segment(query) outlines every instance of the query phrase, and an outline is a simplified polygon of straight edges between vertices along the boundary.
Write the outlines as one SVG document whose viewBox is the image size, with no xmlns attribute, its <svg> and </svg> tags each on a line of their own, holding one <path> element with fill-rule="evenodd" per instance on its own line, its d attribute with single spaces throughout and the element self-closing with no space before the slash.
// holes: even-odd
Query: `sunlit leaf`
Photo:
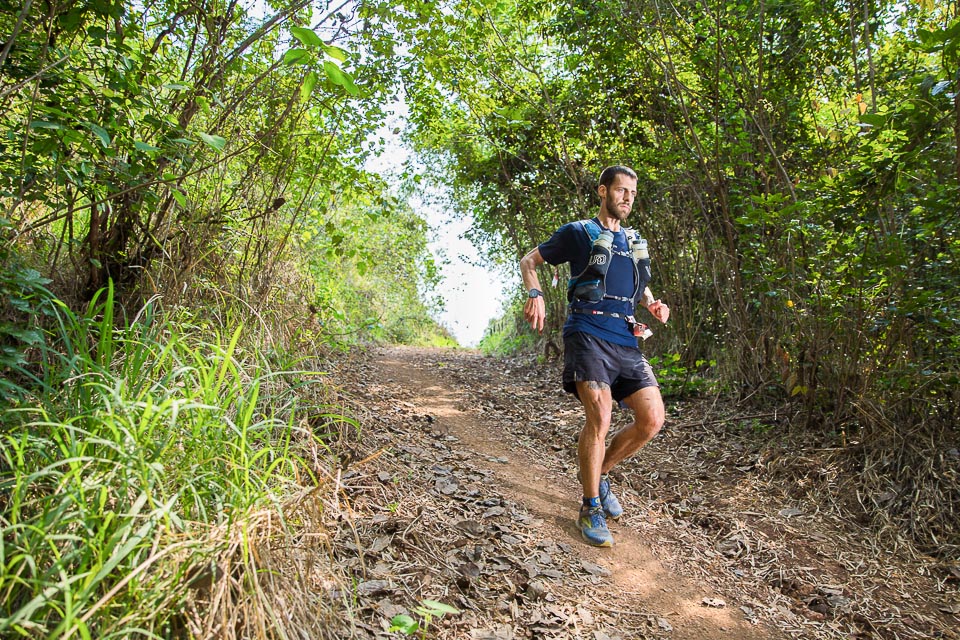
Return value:
<svg viewBox="0 0 960 640">
<path fill-rule="evenodd" d="M 325 61 L 323 67 L 328 78 L 335 84 L 340 85 L 344 85 L 346 76 L 339 66 L 329 61 Z"/>
<path fill-rule="evenodd" d="M 341 62 L 345 62 L 347 58 L 347 52 L 342 49 L 338 47 L 332 46 L 324 46 L 323 48 L 326 54 L 331 57 Z"/>
<path fill-rule="evenodd" d="M 289 65 L 308 62 L 311 58 L 311 54 L 306 49 L 296 48 L 286 52 L 283 58 L 283 63 Z"/>
<path fill-rule="evenodd" d="M 321 47 L 325 45 L 323 41 L 312 29 L 301 27 L 292 27 L 291 32 L 301 43 L 307 46 Z"/>
<path fill-rule="evenodd" d="M 312 93 L 315 87 L 319 77 L 315 71 L 310 71 L 305 78 L 301 88 L 300 96 L 303 101 L 307 100 Z"/>
<path fill-rule="evenodd" d="M 875 127 L 881 127 L 885 126 L 889 118 L 888 116 L 872 113 L 870 114 L 862 114 L 860 120 L 865 123 Z"/>
<path fill-rule="evenodd" d="M 356 97 L 360 95 L 360 90 L 355 84 L 351 76 L 347 75 L 346 78 L 346 82 L 344 86 L 349 94 Z"/>
<path fill-rule="evenodd" d="M 406 635 L 412 635 L 419 629 L 419 625 L 411 616 L 403 614 L 394 616 L 391 620 L 391 625 L 388 631 L 392 632 L 397 631 L 404 633 Z"/>
<path fill-rule="evenodd" d="M 436 614 L 459 614 L 460 610 L 450 605 L 440 602 L 428 599 L 422 600 L 422 605 L 433 613 Z"/>
<path fill-rule="evenodd" d="M 98 138 L 104 148 L 108 148 L 112 142 L 109 134 L 103 127 L 89 121 L 86 125 Z"/>
<path fill-rule="evenodd" d="M 226 144 L 226 140 L 221 136 L 199 132 L 198 135 L 203 142 L 212 148 L 218 151 L 222 151 Z"/>
<path fill-rule="evenodd" d="M 323 65 L 324 70 L 328 78 L 335 84 L 342 86 L 352 95 L 359 95 L 359 91 L 350 76 L 337 65 L 330 61 L 325 61 Z"/>
</svg>

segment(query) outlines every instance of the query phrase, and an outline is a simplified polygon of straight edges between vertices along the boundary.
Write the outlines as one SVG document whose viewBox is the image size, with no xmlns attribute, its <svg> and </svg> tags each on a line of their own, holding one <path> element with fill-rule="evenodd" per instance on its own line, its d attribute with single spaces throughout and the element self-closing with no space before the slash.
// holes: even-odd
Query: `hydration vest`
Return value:
<svg viewBox="0 0 960 640">
<path fill-rule="evenodd" d="M 627 237 L 628 251 L 622 251 L 611 248 L 598 247 L 597 241 L 603 231 L 600 225 L 592 219 L 578 221 L 590 240 L 591 254 L 583 271 L 578 275 L 569 279 L 567 293 L 568 303 L 578 302 L 595 303 L 605 299 L 629 303 L 630 307 L 628 313 L 632 313 L 637 299 L 651 279 L 650 259 L 647 249 L 647 242 L 635 229 L 623 227 Z M 614 255 L 630 258 L 633 265 L 634 289 L 633 294 L 629 297 L 616 296 L 606 293 L 605 280 L 606 272 Z"/>
</svg>

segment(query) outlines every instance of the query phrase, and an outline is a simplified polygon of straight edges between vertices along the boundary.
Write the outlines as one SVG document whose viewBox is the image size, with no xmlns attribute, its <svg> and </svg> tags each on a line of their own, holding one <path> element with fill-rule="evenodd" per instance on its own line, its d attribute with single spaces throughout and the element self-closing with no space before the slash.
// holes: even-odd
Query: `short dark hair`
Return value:
<svg viewBox="0 0 960 640">
<path fill-rule="evenodd" d="M 625 175 L 637 181 L 638 177 L 635 171 L 629 167 L 622 165 L 613 165 L 605 168 L 601 173 L 598 182 L 599 185 L 609 188 L 615 180 L 617 175 Z"/>
</svg>

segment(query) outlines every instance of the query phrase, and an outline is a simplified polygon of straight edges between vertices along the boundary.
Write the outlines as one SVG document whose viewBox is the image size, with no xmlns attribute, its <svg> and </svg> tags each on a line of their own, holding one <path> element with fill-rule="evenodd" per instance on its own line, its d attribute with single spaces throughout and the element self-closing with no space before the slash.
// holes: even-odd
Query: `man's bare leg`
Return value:
<svg viewBox="0 0 960 640">
<path fill-rule="evenodd" d="M 665 420 L 665 409 L 659 388 L 654 386 L 638 390 L 623 400 L 624 404 L 634 412 L 634 422 L 616 433 L 606 450 L 596 476 L 598 484 L 600 474 L 607 474 L 615 465 L 637 452 L 658 434 Z M 581 469 L 583 469 L 582 456 L 581 452 Z"/>
<path fill-rule="evenodd" d="M 599 484 L 601 469 L 605 459 L 605 442 L 611 421 L 612 399 L 610 387 L 606 383 L 589 381 L 576 381 L 578 395 L 585 410 L 586 419 L 578 441 L 578 458 L 584 497 L 590 498 L 599 496 Z"/>
<path fill-rule="evenodd" d="M 613 539 L 606 524 L 604 512 L 599 494 L 600 472 L 605 453 L 605 440 L 610 426 L 612 403 L 612 397 L 609 384 L 596 382 L 577 382 L 577 391 L 585 410 L 585 423 L 578 442 L 578 453 L 583 491 L 583 498 L 577 521 L 582 536 L 589 544 L 600 547 L 609 547 L 613 545 Z"/>
</svg>

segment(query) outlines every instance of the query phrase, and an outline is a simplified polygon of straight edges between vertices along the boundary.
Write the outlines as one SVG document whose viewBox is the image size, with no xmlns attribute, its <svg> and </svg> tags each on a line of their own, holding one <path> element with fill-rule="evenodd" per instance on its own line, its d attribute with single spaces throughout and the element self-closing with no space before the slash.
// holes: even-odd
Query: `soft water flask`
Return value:
<svg viewBox="0 0 960 640">
<path fill-rule="evenodd" d="M 601 301 L 605 292 L 601 285 L 612 260 L 613 233 L 604 229 L 593 243 L 587 266 L 577 278 L 573 294 L 574 299 L 593 303 Z"/>
<path fill-rule="evenodd" d="M 631 242 L 631 251 L 635 261 L 646 259 L 649 260 L 647 240 L 642 238 L 634 238 Z"/>
<path fill-rule="evenodd" d="M 652 276 L 650 261 L 648 250 L 647 240 L 642 238 L 633 238 L 630 246 L 632 255 L 635 262 L 642 281 L 647 284 Z"/>
</svg>

